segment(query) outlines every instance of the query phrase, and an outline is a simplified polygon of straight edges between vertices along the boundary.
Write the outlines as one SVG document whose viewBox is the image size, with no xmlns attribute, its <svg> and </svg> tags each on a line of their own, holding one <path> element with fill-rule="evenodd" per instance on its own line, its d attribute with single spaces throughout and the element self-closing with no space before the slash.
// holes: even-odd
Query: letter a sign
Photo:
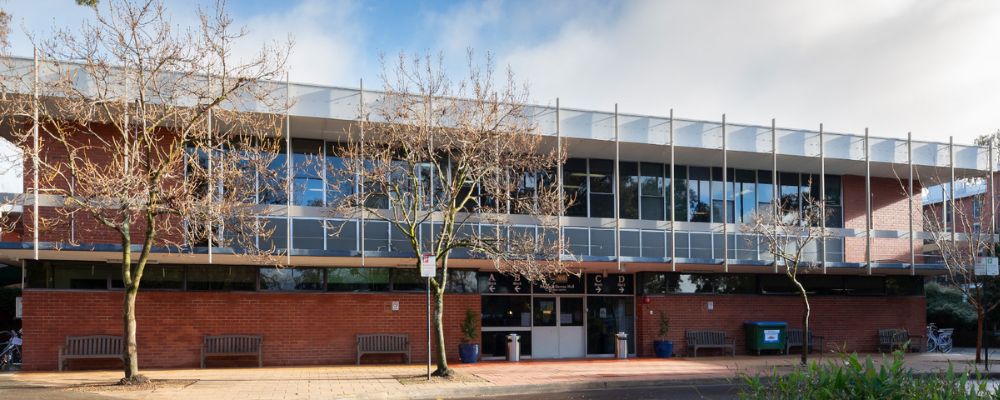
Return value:
<svg viewBox="0 0 1000 400">
<path fill-rule="evenodd" d="M 421 256 L 420 273 L 422 277 L 434 277 L 436 274 L 436 259 L 434 254 L 426 253 Z"/>
</svg>

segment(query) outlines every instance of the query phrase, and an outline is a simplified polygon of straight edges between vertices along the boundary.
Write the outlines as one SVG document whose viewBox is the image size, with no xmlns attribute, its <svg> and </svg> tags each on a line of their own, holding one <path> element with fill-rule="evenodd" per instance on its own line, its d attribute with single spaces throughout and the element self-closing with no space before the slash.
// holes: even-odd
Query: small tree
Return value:
<svg viewBox="0 0 1000 400">
<path fill-rule="evenodd" d="M 659 335 L 657 335 L 661 338 L 665 338 L 669 332 L 670 320 L 665 311 L 661 310 L 659 313 Z"/>
<path fill-rule="evenodd" d="M 474 341 L 478 337 L 479 329 L 478 323 L 479 321 L 479 315 L 471 309 L 467 309 L 466 312 L 465 317 L 462 323 L 461 328 L 463 335 L 462 342 L 467 343 Z"/>
<path fill-rule="evenodd" d="M 359 181 L 358 190 L 340 195 L 331 211 L 334 215 L 387 221 L 404 240 L 413 255 L 432 254 L 437 263 L 436 276 L 429 280 L 433 297 L 437 376 L 449 375 L 443 326 L 444 294 L 448 283 L 450 254 L 457 249 L 465 249 L 475 256 L 492 261 L 497 270 L 545 284 L 556 274 L 568 272 L 560 259 L 565 247 L 558 235 L 556 215 L 562 215 L 565 205 L 555 186 L 553 173 L 565 155 L 545 146 L 531 119 L 531 108 L 526 106 L 527 90 L 516 83 L 510 71 L 504 79 L 496 76 L 491 55 L 479 66 L 470 51 L 467 76 L 453 80 L 441 69 L 441 58 L 400 56 L 394 64 L 383 63 L 383 91 L 363 116 L 359 127 L 340 148 L 339 156 L 345 161 L 334 170 L 336 188 L 351 187 Z M 512 212 L 532 220 L 539 230 L 509 228 Z M 420 267 L 420 257 L 414 257 L 414 267 Z"/>
<path fill-rule="evenodd" d="M 198 10 L 199 26 L 189 30 L 178 30 L 160 0 L 133 1 L 102 1 L 93 23 L 84 23 L 79 30 L 58 30 L 51 39 L 38 44 L 41 63 L 39 85 L 29 84 L 40 96 L 12 96 L 5 102 L 17 142 L 26 158 L 26 166 L 38 164 L 39 188 L 54 204 L 34 230 L 54 229 L 77 220 L 94 220 L 102 229 L 89 234 L 112 234 L 121 245 L 121 275 L 124 286 L 122 320 L 125 343 L 123 385 L 148 381 L 139 374 L 136 335 L 135 302 L 146 265 L 155 246 L 185 250 L 197 246 L 230 247 L 243 254 L 266 255 L 270 249 L 257 249 L 254 239 L 270 234 L 257 220 L 255 175 L 264 174 L 279 142 L 280 118 L 287 103 L 267 81 L 282 78 L 287 49 L 281 46 L 265 47 L 257 56 L 236 61 L 231 45 L 246 33 L 234 27 L 221 2 L 213 10 Z M 7 77 L 32 83 L 31 77 Z"/>
<path fill-rule="evenodd" d="M 774 260 L 778 268 L 782 270 L 795 287 L 802 301 L 803 312 L 802 319 L 804 343 L 800 359 L 803 366 L 807 363 L 809 348 L 808 341 L 810 329 L 810 320 L 811 308 L 808 292 L 800 280 L 800 275 L 816 269 L 817 264 L 808 261 L 806 257 L 810 247 L 822 242 L 826 235 L 822 222 L 827 213 L 822 200 L 817 200 L 807 195 L 801 198 L 801 210 L 798 198 L 783 198 L 775 202 L 772 207 L 765 207 L 755 210 L 752 214 L 749 223 L 740 227 L 744 232 L 758 237 Z"/>
</svg>

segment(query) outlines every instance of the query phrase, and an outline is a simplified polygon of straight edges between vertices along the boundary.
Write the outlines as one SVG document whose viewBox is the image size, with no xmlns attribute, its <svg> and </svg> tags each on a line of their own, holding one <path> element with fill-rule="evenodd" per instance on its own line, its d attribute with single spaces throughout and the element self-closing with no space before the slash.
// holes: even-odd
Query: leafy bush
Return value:
<svg viewBox="0 0 1000 400">
<path fill-rule="evenodd" d="M 977 318 L 974 309 L 964 299 L 961 291 L 953 287 L 945 286 L 935 283 L 929 283 L 925 287 L 927 306 L 927 321 L 932 322 L 943 328 L 955 328 L 954 337 L 956 346 L 975 346 L 975 333 Z"/>
<path fill-rule="evenodd" d="M 466 312 L 465 317 L 461 325 L 461 328 L 463 335 L 462 341 L 466 343 L 473 341 L 478 337 L 478 325 L 477 323 L 479 319 L 478 315 L 472 309 L 467 309 Z"/>
<path fill-rule="evenodd" d="M 807 367 L 797 367 L 785 376 L 774 370 L 769 376 L 744 376 L 745 387 L 739 394 L 740 399 L 755 400 L 767 400 L 800 399 L 823 400 L 855 399 L 878 400 L 931 399 L 935 400 L 958 399 L 1000 399 L 1000 395 L 989 390 L 985 379 L 970 381 L 968 374 L 956 373 L 950 365 L 947 372 L 927 375 L 918 375 L 905 366 L 903 352 L 897 352 L 889 356 L 883 356 L 882 362 L 877 364 L 869 356 L 863 361 L 855 354 L 823 362 L 813 362 Z"/>
</svg>

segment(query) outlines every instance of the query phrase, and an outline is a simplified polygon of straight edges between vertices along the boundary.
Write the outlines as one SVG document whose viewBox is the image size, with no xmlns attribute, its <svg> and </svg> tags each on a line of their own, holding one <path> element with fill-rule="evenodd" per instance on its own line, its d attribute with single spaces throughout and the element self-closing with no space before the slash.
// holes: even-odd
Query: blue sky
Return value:
<svg viewBox="0 0 1000 400">
<path fill-rule="evenodd" d="M 493 52 L 501 66 L 510 65 L 519 78 L 529 83 L 534 103 L 553 104 L 558 96 L 564 106 L 611 110 L 617 102 L 623 112 L 665 115 L 672 107 L 680 118 L 718 119 L 723 112 L 730 121 L 765 124 L 775 117 L 781 127 L 816 128 L 822 122 L 828 130 L 859 133 L 869 126 L 873 135 L 901 137 L 911 130 L 915 138 L 945 141 L 952 134 L 959 143 L 970 143 L 975 136 L 1000 129 L 1000 8 L 1000 2 L 985 0 L 767 0 L 745 1 L 705 0 L 563 1 L 468 1 L 340 0 L 230 1 L 230 9 L 237 21 L 252 32 L 238 50 L 248 52 L 266 41 L 293 36 L 296 40 L 290 72 L 293 81 L 355 87 L 363 77 L 367 87 L 378 87 L 379 53 L 393 56 L 399 52 L 444 52 L 449 72 L 461 72 L 466 48 Z M 0 0 L 0 5 L 14 15 L 13 53 L 31 55 L 25 30 L 43 37 L 53 24 L 74 26 L 92 13 L 70 0 Z M 180 26 L 193 21 L 193 6 L 206 1 L 166 1 Z"/>
</svg>

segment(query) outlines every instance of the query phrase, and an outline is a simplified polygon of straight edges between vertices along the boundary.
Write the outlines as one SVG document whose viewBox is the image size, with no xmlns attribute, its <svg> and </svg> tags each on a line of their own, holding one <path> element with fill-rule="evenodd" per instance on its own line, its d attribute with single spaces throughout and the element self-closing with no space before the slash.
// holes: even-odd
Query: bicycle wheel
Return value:
<svg viewBox="0 0 1000 400">
<path fill-rule="evenodd" d="M 953 345 L 953 341 L 950 337 L 945 339 L 944 339 L 938 348 L 940 352 L 945 353 L 949 353 L 952 349 Z"/>
<path fill-rule="evenodd" d="M 925 351 L 929 353 L 937 350 L 937 345 L 936 341 L 932 338 L 928 338 L 927 341 L 926 345 L 926 349 Z"/>
<path fill-rule="evenodd" d="M 12 367 L 13 363 L 13 356 L 12 351 L 8 351 L 0 355 L 0 370 L 7 371 Z"/>
</svg>

